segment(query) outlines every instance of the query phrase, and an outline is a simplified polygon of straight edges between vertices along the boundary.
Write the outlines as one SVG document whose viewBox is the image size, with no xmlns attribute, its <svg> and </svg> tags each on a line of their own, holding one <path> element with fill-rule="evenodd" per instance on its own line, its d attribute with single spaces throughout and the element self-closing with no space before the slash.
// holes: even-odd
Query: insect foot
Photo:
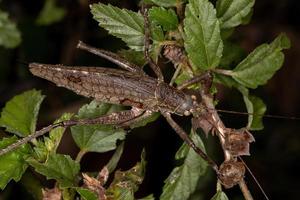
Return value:
<svg viewBox="0 0 300 200">
<path fill-rule="evenodd" d="M 226 161 L 221 164 L 219 169 L 218 176 L 219 179 L 224 187 L 228 189 L 229 188 L 231 188 L 236 185 L 242 180 L 243 180 L 245 172 L 245 168 L 244 163 L 231 160 L 230 161 Z"/>
</svg>

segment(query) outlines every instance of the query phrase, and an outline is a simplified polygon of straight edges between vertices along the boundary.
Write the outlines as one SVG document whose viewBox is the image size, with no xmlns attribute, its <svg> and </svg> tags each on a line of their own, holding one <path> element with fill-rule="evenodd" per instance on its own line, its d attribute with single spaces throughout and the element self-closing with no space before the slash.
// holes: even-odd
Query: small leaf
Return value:
<svg viewBox="0 0 300 200">
<path fill-rule="evenodd" d="M 192 63 L 192 65 L 195 70 L 204 69 L 211 69 L 217 67 L 220 61 L 221 56 L 222 58 L 223 45 L 220 34 L 219 22 L 216 16 L 216 11 L 211 3 L 207 0 L 190 0 L 186 7 L 185 14 L 184 25 L 184 29 L 185 33 L 184 42 L 185 48 Z"/>
<path fill-rule="evenodd" d="M 245 58 L 232 72 L 232 77 L 241 84 L 247 87 L 255 89 L 257 87 L 266 83 L 282 65 L 284 60 L 284 55 L 281 51 L 290 47 L 290 41 L 284 34 L 280 34 L 271 44 L 263 44 L 258 47 Z"/>
<path fill-rule="evenodd" d="M 262 100 L 258 97 L 254 96 L 250 96 L 249 99 L 252 102 L 253 106 L 253 119 L 250 128 L 250 130 L 262 130 L 264 128 L 262 120 L 264 113 L 265 115 L 266 110 L 266 106 Z"/>
<path fill-rule="evenodd" d="M 36 160 L 32 158 L 27 159 L 27 162 L 33 167 L 34 167 L 37 172 L 43 175 L 48 179 L 55 179 L 60 185 L 60 187 L 69 187 L 76 186 L 78 179 L 77 181 L 77 176 L 79 172 L 80 168 L 80 164 L 76 162 L 68 155 L 54 154 L 50 154 L 46 162 L 45 163 L 41 163 Z"/>
<path fill-rule="evenodd" d="M 5 127 L 7 131 L 15 134 L 19 136 L 23 137 L 35 132 L 35 128 L 37 119 L 37 117 L 41 102 L 42 102 L 45 96 L 40 94 L 42 92 L 35 90 L 30 90 L 14 97 L 9 101 L 6 104 L 1 113 L 0 124 L 1 127 Z"/>
<path fill-rule="evenodd" d="M 228 200 L 228 198 L 224 192 L 222 191 L 218 191 L 212 198 L 211 200 Z"/>
<path fill-rule="evenodd" d="M 247 128 L 251 130 L 261 130 L 264 128 L 262 120 L 264 114 L 266 110 L 266 106 L 263 101 L 259 98 L 258 97 L 249 95 L 249 90 L 246 88 L 242 86 L 238 86 L 237 89 L 242 93 L 243 97 L 247 110 L 248 114 L 249 113 L 248 117 L 248 121 Z"/>
<path fill-rule="evenodd" d="M 174 10 L 170 9 L 168 9 L 168 10 L 162 7 L 154 7 L 149 10 L 149 17 L 152 22 L 158 25 L 162 26 L 163 30 L 166 31 L 174 30 L 176 29 L 178 25 L 178 21 L 177 16 Z"/>
<path fill-rule="evenodd" d="M 175 7 L 177 4 L 177 0 L 143 0 L 144 4 L 145 3 L 151 4 L 152 3 L 162 7 Z"/>
<path fill-rule="evenodd" d="M 46 0 L 44 4 L 44 6 L 36 20 L 36 23 L 39 25 L 50 25 L 54 23 L 58 22 L 62 20 L 66 14 L 66 13 L 65 9 L 58 7 L 54 4 L 56 3 L 55 0 Z"/>
<path fill-rule="evenodd" d="M 106 152 L 112 150 L 116 148 L 116 141 L 125 139 L 125 132 L 122 130 L 117 130 L 111 126 L 105 125 L 79 125 L 71 127 L 72 136 L 74 140 L 77 145 L 82 151 L 89 152 Z M 84 106 L 79 110 L 78 117 L 81 119 L 94 118 L 110 113 L 110 111 L 114 106 L 108 104 L 100 103 L 100 104 L 93 100 L 90 104 Z"/>
<path fill-rule="evenodd" d="M 233 0 L 218 0 L 216 4 L 217 14 L 218 17 L 220 21 L 220 25 L 222 29 L 227 29 L 235 27 L 243 23 L 244 20 L 251 12 L 255 2 L 255 0 L 237 0 L 239 1 Z"/>
<path fill-rule="evenodd" d="M 176 154 L 176 161 L 184 160 L 182 165 L 175 167 L 169 176 L 165 181 L 165 184 L 163 188 L 163 193 L 160 198 L 161 200 L 178 199 L 188 199 L 192 193 L 196 190 L 198 182 L 201 178 L 206 172 L 207 168 L 207 164 L 194 150 L 190 148 L 184 143 Z M 202 149 L 204 149 L 204 147 L 200 137 L 192 131 L 191 136 L 196 145 Z"/>
<path fill-rule="evenodd" d="M 118 8 L 111 5 L 107 5 L 100 3 L 96 4 L 91 4 L 91 12 L 95 20 L 99 22 L 99 26 L 107 30 L 110 34 L 115 36 L 121 39 L 132 49 L 139 51 L 143 51 L 144 41 L 144 23 L 143 16 L 139 13 L 123 9 Z M 152 38 L 154 43 L 163 40 L 164 36 L 161 29 L 156 26 L 151 27 Z"/>
<path fill-rule="evenodd" d="M 7 48 L 14 48 L 18 46 L 21 42 L 21 34 L 19 30 L 17 29 L 16 24 L 9 19 L 7 13 L 1 10 L 0 11 L 0 45 L 2 45 Z"/>
<path fill-rule="evenodd" d="M 240 85 L 238 85 L 237 88 L 239 90 L 243 97 L 244 102 L 246 106 L 247 112 L 251 114 L 248 115 L 248 121 L 247 128 L 250 128 L 253 121 L 253 117 L 254 117 L 252 113 L 254 112 L 254 108 L 252 103 L 249 98 L 249 90 L 246 88 Z"/>
<path fill-rule="evenodd" d="M 4 189 L 9 182 L 13 179 L 16 182 L 20 180 L 23 174 L 27 168 L 28 166 L 26 162 L 25 161 L 26 157 L 30 155 L 31 151 L 30 145 L 26 144 L 27 145 L 23 145 L 17 149 L 4 155 L 0 156 L 0 189 Z M 16 136 L 14 136 L 9 138 L 5 138 L 0 141 L 0 149 L 2 149 L 17 141 L 17 140 Z"/>
<path fill-rule="evenodd" d="M 38 140 L 35 144 L 34 150 L 35 152 L 35 157 L 39 162 L 43 162 L 46 161 L 47 158 L 50 153 L 55 153 L 59 145 L 64 132 L 65 132 L 66 128 L 61 127 L 57 127 L 57 128 L 52 129 L 49 134 L 49 137 L 44 136 L 43 139 Z M 59 122 L 71 119 L 71 117 L 74 115 L 69 113 L 64 113 L 59 119 L 55 120 L 54 124 Z"/>
<path fill-rule="evenodd" d="M 113 181 L 107 190 L 106 194 L 107 194 L 108 199 L 129 200 L 134 200 L 134 193 L 138 190 L 138 186 L 142 183 L 145 173 L 145 169 L 144 150 L 141 157 L 141 162 L 138 162 L 135 166 L 130 169 L 126 171 L 117 171 L 115 172 L 115 176 Z"/>
<path fill-rule="evenodd" d="M 83 188 L 76 188 L 76 190 L 80 195 L 82 198 L 82 199 L 87 200 L 98 200 L 97 195 L 93 192 L 87 189 Z"/>
</svg>

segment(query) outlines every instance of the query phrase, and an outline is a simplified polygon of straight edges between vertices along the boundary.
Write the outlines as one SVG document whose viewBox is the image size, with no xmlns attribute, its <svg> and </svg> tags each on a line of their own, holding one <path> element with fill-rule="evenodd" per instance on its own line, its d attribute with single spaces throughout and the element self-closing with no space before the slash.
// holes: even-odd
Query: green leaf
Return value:
<svg viewBox="0 0 300 200">
<path fill-rule="evenodd" d="M 220 62 L 220 68 L 227 69 L 231 69 L 235 66 L 244 58 L 245 58 L 246 54 L 245 52 L 240 46 L 227 41 L 225 41 L 224 44 L 223 55 Z"/>
<path fill-rule="evenodd" d="M 37 172 L 43 175 L 48 179 L 55 179 L 59 183 L 61 187 L 69 187 L 76 186 L 77 182 L 78 182 L 77 178 L 78 172 L 79 174 L 80 167 L 79 163 L 75 162 L 69 155 L 54 154 L 50 154 L 48 158 L 45 163 L 41 163 L 36 160 L 32 158 L 27 159 L 27 162 L 33 167 L 34 167 Z"/>
<path fill-rule="evenodd" d="M 43 139 L 39 140 L 35 143 L 34 152 L 35 150 L 35 157 L 38 161 L 43 162 L 45 161 L 50 153 L 55 153 L 59 145 L 64 132 L 65 132 L 66 128 L 61 127 L 57 127 L 57 128 L 52 129 L 49 134 L 49 137 L 44 136 Z M 55 120 L 54 124 L 59 122 L 69 120 L 74 115 L 69 113 L 68 113 L 64 113 L 59 119 Z"/>
<path fill-rule="evenodd" d="M 42 92 L 35 90 L 30 90 L 14 97 L 9 101 L 6 104 L 1 113 L 0 124 L 1 127 L 5 127 L 7 131 L 15 134 L 22 137 L 30 134 L 35 132 L 35 128 L 37 119 L 37 117 L 41 102 L 42 102 L 45 96 L 40 94 Z"/>
<path fill-rule="evenodd" d="M 219 22 L 216 16 L 216 11 L 211 3 L 207 0 L 191 0 L 187 6 L 185 11 L 184 28 L 185 33 L 184 42 L 185 48 L 192 63 L 193 68 L 196 70 L 203 69 L 205 70 L 214 68 L 218 66 L 221 56 L 222 58 L 223 45 L 220 34 Z"/>
<path fill-rule="evenodd" d="M 99 26 L 107 30 L 110 34 L 115 36 L 121 39 L 132 49 L 139 51 L 143 51 L 144 41 L 144 23 L 143 16 L 139 13 L 123 9 L 118 8 L 111 5 L 107 5 L 100 3 L 96 4 L 91 4 L 91 12 L 95 20 L 99 22 Z M 163 40 L 164 36 L 162 30 L 156 26 L 151 27 L 152 38 L 154 42 L 158 42 Z"/>
<path fill-rule="evenodd" d="M 248 121 L 247 128 L 250 128 L 253 121 L 253 117 L 254 117 L 252 114 L 254 112 L 254 108 L 252 103 L 249 98 L 249 90 L 246 88 L 240 85 L 238 85 L 237 88 L 241 93 L 243 95 L 243 99 L 246 106 L 247 112 L 250 113 L 248 116 Z"/>
<path fill-rule="evenodd" d="M 207 169 L 207 165 L 206 161 L 201 158 L 193 149 L 189 148 L 187 144 L 184 143 L 180 149 L 176 154 L 176 160 L 179 161 L 183 160 L 182 165 L 175 167 L 169 176 L 165 181 L 165 184 L 163 188 L 163 193 L 160 198 L 161 200 L 178 199 L 178 200 L 183 199 L 188 199 L 192 193 L 196 190 L 198 182 L 205 173 Z M 191 133 L 191 137 L 195 144 L 202 149 L 204 149 L 204 147 L 200 137 L 192 131 Z"/>
<path fill-rule="evenodd" d="M 260 98 L 253 96 L 249 95 L 249 90 L 246 88 L 242 86 L 237 86 L 237 88 L 241 93 L 243 96 L 244 101 L 247 109 L 248 114 L 249 113 L 248 117 L 248 121 L 247 128 L 251 130 L 262 130 L 264 127 L 262 121 L 263 116 L 266 110 L 266 106 Z"/>
<path fill-rule="evenodd" d="M 224 192 L 222 191 L 218 191 L 212 198 L 211 200 L 228 200 L 228 198 Z"/>
<path fill-rule="evenodd" d="M 18 46 L 21 42 L 21 34 L 19 30 L 17 29 L 16 24 L 9 19 L 7 13 L 1 10 L 0 11 L 0 45 L 1 45 L 7 48 L 14 48 Z"/>
<path fill-rule="evenodd" d="M 145 0 L 142 2 L 150 4 L 152 3 L 155 4 L 159 6 L 166 7 L 175 7 L 177 4 L 177 0 Z"/>
<path fill-rule="evenodd" d="M 58 7 L 54 4 L 56 3 L 55 0 L 46 0 L 44 4 L 44 6 L 36 20 L 36 23 L 39 25 L 50 25 L 54 23 L 58 22 L 62 20 L 66 14 L 66 13 L 65 9 Z"/>
<path fill-rule="evenodd" d="M 98 199 L 97 195 L 93 192 L 87 189 L 83 188 L 76 188 L 76 190 L 80 195 L 82 198 L 82 199 L 87 200 L 98 200 Z"/>
<path fill-rule="evenodd" d="M 282 65 L 284 60 L 284 55 L 282 52 L 283 49 L 288 49 L 290 46 L 290 41 L 284 34 L 280 34 L 271 44 L 263 44 L 258 47 L 252 52 L 233 70 L 231 75 L 236 81 L 245 86 L 254 89 L 260 85 L 262 85 L 266 83 Z"/>
<path fill-rule="evenodd" d="M 130 124 L 130 128 L 132 129 L 145 126 L 149 123 L 150 123 L 156 120 L 160 115 L 160 113 L 156 112 L 154 113 L 153 113 L 149 116 L 148 117 L 141 120 L 132 124 Z"/>
<path fill-rule="evenodd" d="M 142 68 L 146 63 L 146 61 L 144 57 L 144 53 L 141 51 L 137 51 L 129 49 L 127 50 L 123 49 L 119 51 L 118 50 L 118 54 L 124 57 L 124 58 L 132 63 L 133 63 L 141 67 Z"/>
<path fill-rule="evenodd" d="M 116 148 L 116 141 L 125 139 L 125 132 L 122 130 L 116 130 L 114 127 L 106 125 L 79 125 L 71 127 L 72 136 L 74 140 L 77 145 L 82 151 L 89 152 L 106 152 L 112 150 Z M 79 110 L 78 116 L 80 119 L 95 118 L 111 112 L 109 111 L 115 107 L 115 106 L 103 103 L 98 103 L 95 101 L 93 101 L 89 104 L 84 106 Z"/>
<path fill-rule="evenodd" d="M 109 172 L 110 173 L 111 173 L 115 170 L 120 159 L 122 155 L 124 148 L 124 142 L 122 142 L 118 147 L 114 153 L 112 157 L 109 161 L 106 166 Z"/>
<path fill-rule="evenodd" d="M 264 128 L 262 120 L 264 113 L 265 115 L 266 110 L 266 106 L 262 100 L 258 97 L 254 96 L 250 96 L 249 99 L 252 102 L 253 106 L 253 118 L 252 122 L 250 126 L 250 130 L 262 130 Z"/>
<path fill-rule="evenodd" d="M 16 182 L 20 180 L 23 174 L 27 168 L 28 166 L 25 160 L 30 154 L 31 150 L 30 146 L 28 144 L 24 145 L 23 145 L 17 149 L 4 155 L 0 156 L 0 189 L 4 189 L 9 182 L 13 179 Z M 14 136 L 9 138 L 5 138 L 0 141 L 0 149 L 2 149 L 17 141 L 17 137 Z"/>
<path fill-rule="evenodd" d="M 219 19 L 221 28 L 223 29 L 227 29 L 235 27 L 243 23 L 245 18 L 248 17 L 251 12 L 255 2 L 255 0 L 218 0 L 216 4 L 217 14 L 217 15 Z"/>
<path fill-rule="evenodd" d="M 134 193 L 138 190 L 138 186 L 142 183 L 145 173 L 145 167 L 146 163 L 144 159 L 145 159 L 145 153 L 143 150 L 141 158 L 141 162 L 138 162 L 135 166 L 130 169 L 126 171 L 119 171 L 119 170 L 115 172 L 115 176 L 113 181 L 107 190 L 106 194 L 107 194 L 108 199 L 129 200 L 134 200 Z"/>
<path fill-rule="evenodd" d="M 176 14 L 174 10 L 170 9 L 168 9 L 168 10 L 162 7 L 154 7 L 149 10 L 149 15 L 150 21 L 151 21 L 156 24 L 162 26 L 162 27 L 164 31 L 168 31 L 177 29 L 178 23 L 178 19 Z"/>
</svg>

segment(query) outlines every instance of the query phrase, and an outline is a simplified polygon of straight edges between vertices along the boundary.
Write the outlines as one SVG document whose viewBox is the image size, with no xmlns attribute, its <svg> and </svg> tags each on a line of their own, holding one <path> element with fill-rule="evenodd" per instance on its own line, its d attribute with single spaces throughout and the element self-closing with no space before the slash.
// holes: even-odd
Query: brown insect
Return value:
<svg viewBox="0 0 300 200">
<path fill-rule="evenodd" d="M 148 51 L 149 47 L 149 32 L 147 15 L 144 13 L 145 25 L 145 57 L 158 78 L 158 80 L 145 74 L 140 67 L 131 63 L 114 53 L 103 50 L 97 49 L 81 42 L 78 43 L 77 48 L 82 49 L 105 58 L 118 65 L 124 69 L 112 69 L 97 67 L 71 67 L 60 65 L 56 65 L 33 63 L 29 64 L 29 70 L 35 75 L 48 80 L 60 86 L 64 87 L 73 91 L 80 95 L 93 98 L 102 102 L 131 106 L 133 109 L 118 112 L 92 119 L 69 120 L 48 126 L 20 140 L 4 149 L 0 150 L 0 156 L 43 134 L 58 126 L 68 127 L 73 125 L 102 124 L 112 124 L 118 126 L 124 127 L 148 117 L 155 112 L 160 112 L 166 119 L 179 136 L 204 159 L 216 172 L 219 178 L 225 187 L 229 188 L 237 184 L 243 179 L 245 171 L 244 165 L 236 159 L 242 155 L 247 155 L 249 151 L 249 143 L 255 140 L 247 130 L 235 130 L 226 128 L 220 119 L 215 109 L 211 98 L 208 92 L 212 79 L 210 73 L 206 73 L 195 77 L 176 88 L 164 82 L 160 69 L 151 58 Z M 182 115 L 193 115 L 193 128 L 201 127 L 207 134 L 210 131 L 216 132 L 221 142 L 225 157 L 224 163 L 218 168 L 217 164 L 211 159 L 198 147 L 195 144 L 184 130 L 172 119 L 171 114 Z M 203 85 L 203 89 L 195 93 L 198 95 L 190 94 L 184 91 L 187 87 L 200 81 Z M 201 95 L 201 99 L 195 97 Z"/>
</svg>

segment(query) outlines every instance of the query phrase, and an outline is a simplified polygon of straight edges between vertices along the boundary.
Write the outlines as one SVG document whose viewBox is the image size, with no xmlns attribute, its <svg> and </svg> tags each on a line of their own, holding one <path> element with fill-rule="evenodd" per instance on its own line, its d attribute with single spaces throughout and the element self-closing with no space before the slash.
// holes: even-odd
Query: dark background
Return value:
<svg viewBox="0 0 300 200">
<path fill-rule="evenodd" d="M 42 127 L 50 123 L 64 112 L 76 112 L 81 105 L 90 100 L 78 96 L 67 90 L 33 76 L 29 73 L 26 65 L 20 62 L 35 62 L 71 65 L 83 65 L 114 66 L 107 61 L 76 49 L 76 44 L 79 39 L 97 47 L 113 51 L 126 47 L 120 40 L 108 35 L 106 31 L 98 27 L 97 23 L 89 12 L 88 4 L 98 1 L 88 1 L 61 0 L 56 2 L 67 10 L 67 14 L 62 21 L 49 26 L 36 26 L 35 21 L 37 16 L 43 5 L 43 1 L 34 1 L 2 0 L 0 4 L 2 10 L 9 12 L 10 18 L 16 21 L 22 34 L 22 42 L 19 47 L 11 50 L 0 47 L 0 107 L 4 106 L 6 102 L 15 95 L 33 88 L 41 89 L 47 97 L 42 105 L 39 117 L 38 127 Z M 249 24 L 238 28 L 233 35 L 233 39 L 244 48 L 246 52 L 250 52 L 261 43 L 272 41 L 279 33 L 285 32 L 291 40 L 292 45 L 291 49 L 285 51 L 286 58 L 283 68 L 269 81 L 267 85 L 251 92 L 264 100 L 268 107 L 267 113 L 288 116 L 300 116 L 300 108 L 298 103 L 300 99 L 299 85 L 300 77 L 299 59 L 300 55 L 299 22 L 300 2 L 296 0 L 275 1 L 269 0 L 261 0 L 256 2 L 252 20 Z M 251 156 L 244 158 L 264 189 L 271 199 L 297 199 L 300 186 L 299 178 L 300 158 L 300 146 L 299 121 L 264 118 L 265 127 L 263 131 L 253 132 L 256 142 L 251 145 Z M 137 198 L 152 193 L 159 195 L 165 179 L 173 168 L 173 161 L 174 155 L 181 142 L 174 132 L 164 120 L 160 119 L 144 128 L 137 129 L 128 135 L 124 153 L 119 168 L 126 169 L 132 167 L 139 159 L 142 148 L 146 147 L 148 163 L 146 178 L 137 194 Z M 244 111 L 241 95 L 235 91 L 220 87 L 218 96 L 220 103 L 218 108 L 240 111 Z M 92 171 L 99 170 L 107 161 L 111 153 L 104 155 L 94 154 L 86 154 L 82 161 L 82 171 Z M 17 194 L 30 199 L 30 195 L 26 194 L 22 184 L 10 183 L 0 199 L 7 195 L 9 199 L 17 198 Z M 246 117 L 222 114 L 222 117 L 228 126 L 238 128 L 243 126 L 246 122 Z M 204 139 L 211 156 L 216 160 L 222 162 L 217 141 L 213 138 Z M 67 153 L 75 156 L 77 152 L 76 147 L 71 138 L 66 135 L 59 150 L 62 153 Z M 138 10 L 137 1 L 123 0 L 100 1 L 133 10 Z M 248 173 L 246 180 L 255 199 L 263 199 L 263 196 Z M 209 184 L 201 192 L 205 193 L 207 199 L 213 195 L 215 188 L 214 175 L 208 179 Z M 237 187 L 226 192 L 230 199 L 239 199 L 240 192 Z M 190 121 L 184 118 L 182 124 Z"/>
</svg>

